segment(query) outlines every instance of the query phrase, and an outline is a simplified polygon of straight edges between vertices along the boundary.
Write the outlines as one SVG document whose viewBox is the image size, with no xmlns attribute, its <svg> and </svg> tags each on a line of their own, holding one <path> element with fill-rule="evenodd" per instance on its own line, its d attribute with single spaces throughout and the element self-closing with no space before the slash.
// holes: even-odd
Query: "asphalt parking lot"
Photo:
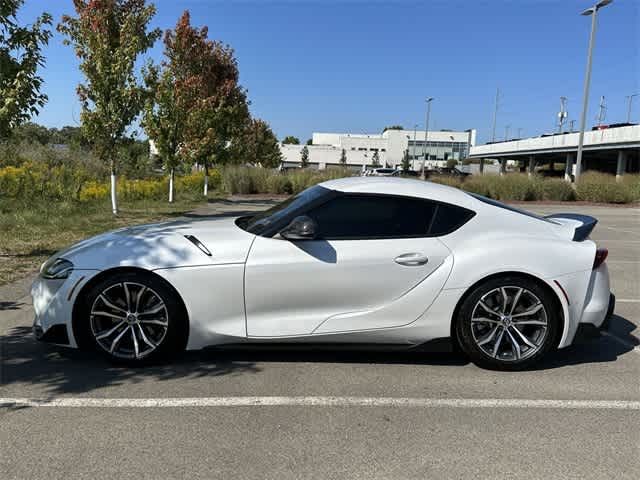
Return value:
<svg viewBox="0 0 640 480">
<path fill-rule="evenodd" d="M 37 343 L 31 337 L 32 310 L 28 293 L 29 279 L 0 289 L 1 380 L 0 399 L 34 399 L 33 404 L 0 406 L 0 470 L 2 479 L 49 478 L 109 478 L 296 479 L 523 478 L 636 479 L 640 468 L 640 208 L 538 205 L 525 208 L 542 213 L 573 211 L 594 215 L 600 221 L 591 238 L 608 249 L 613 291 L 619 300 L 609 333 L 558 352 L 533 372 L 507 373 L 484 371 L 452 354 L 432 354 L 297 352 L 225 352 L 205 351 L 189 353 L 174 364 L 135 369 L 117 368 L 86 353 L 62 350 Z M 243 201 L 212 204 L 193 215 L 222 214 L 263 208 L 263 202 Z"/>
</svg>

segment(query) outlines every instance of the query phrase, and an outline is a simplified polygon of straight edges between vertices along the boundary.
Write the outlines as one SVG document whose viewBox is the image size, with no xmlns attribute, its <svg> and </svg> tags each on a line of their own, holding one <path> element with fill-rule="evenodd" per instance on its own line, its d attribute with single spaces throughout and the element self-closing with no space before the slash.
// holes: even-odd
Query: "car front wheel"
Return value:
<svg viewBox="0 0 640 480">
<path fill-rule="evenodd" d="M 150 274 L 134 272 L 125 272 L 110 276 L 93 285 L 85 297 L 80 314 L 81 323 L 79 327 L 85 344 L 89 344 L 113 361 L 135 365 L 165 359 L 184 348 L 186 341 L 186 329 L 187 321 L 183 306 L 176 293 L 165 281 Z"/>
<path fill-rule="evenodd" d="M 491 279 L 475 288 L 465 299 L 460 307 L 456 325 L 456 335 L 462 349 L 476 365 L 486 368 L 501 370 L 519 370 L 530 367 L 537 362 L 556 346 L 561 327 L 561 317 L 558 302 L 553 294 L 536 282 L 526 277 L 511 276 Z"/>
</svg>

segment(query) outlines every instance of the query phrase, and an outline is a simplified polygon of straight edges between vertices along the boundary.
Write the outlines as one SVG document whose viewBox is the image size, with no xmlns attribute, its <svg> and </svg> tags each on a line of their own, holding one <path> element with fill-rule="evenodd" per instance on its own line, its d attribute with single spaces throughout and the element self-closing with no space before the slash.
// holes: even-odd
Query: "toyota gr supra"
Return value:
<svg viewBox="0 0 640 480">
<path fill-rule="evenodd" d="M 588 237 L 597 222 L 591 217 L 567 213 L 541 217 L 461 190 L 418 180 L 361 176 L 329 181 L 310 188 L 265 211 L 251 216 L 185 221 L 125 228 L 90 238 L 60 252 L 45 262 L 32 288 L 35 337 L 55 344 L 92 349 L 113 359 L 135 364 L 162 359 L 182 350 L 216 346 L 304 344 L 337 348 L 359 347 L 416 349 L 447 339 L 480 367 L 514 370 L 530 367 L 550 352 L 570 345 L 582 327 L 603 328 L 613 311 L 614 297 L 610 293 L 605 249 L 600 249 Z"/>
</svg>

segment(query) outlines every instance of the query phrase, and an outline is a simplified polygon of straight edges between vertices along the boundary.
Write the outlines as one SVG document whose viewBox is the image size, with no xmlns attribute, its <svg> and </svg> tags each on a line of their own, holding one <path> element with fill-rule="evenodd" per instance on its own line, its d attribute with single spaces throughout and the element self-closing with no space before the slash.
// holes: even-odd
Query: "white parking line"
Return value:
<svg viewBox="0 0 640 480">
<path fill-rule="evenodd" d="M 195 407 L 238 407 L 271 406 L 338 407 L 403 407 L 444 408 L 526 408 L 549 409 L 594 409 L 617 410 L 640 410 L 640 401 L 610 400 L 553 400 L 531 399 L 487 399 L 441 398 L 349 397 L 321 396 L 302 396 L 298 397 L 276 396 L 248 396 L 244 397 L 203 397 L 181 398 L 98 398 L 66 397 L 50 399 L 0 398 L 0 407 L 49 407 L 134 408 Z"/>
<path fill-rule="evenodd" d="M 630 299 L 622 298 L 620 299 L 616 298 L 616 303 L 640 303 L 640 299 Z"/>
</svg>

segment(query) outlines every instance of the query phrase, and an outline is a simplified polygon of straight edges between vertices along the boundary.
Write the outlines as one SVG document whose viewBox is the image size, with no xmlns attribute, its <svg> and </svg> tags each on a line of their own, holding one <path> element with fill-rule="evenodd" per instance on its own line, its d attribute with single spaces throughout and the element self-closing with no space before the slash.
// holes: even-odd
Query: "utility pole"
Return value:
<svg viewBox="0 0 640 480">
<path fill-rule="evenodd" d="M 505 128 L 505 142 L 508 141 L 509 135 L 509 133 L 511 125 L 506 125 Z"/>
<path fill-rule="evenodd" d="M 592 18 L 587 60 L 586 72 L 585 76 L 583 96 L 583 102 L 577 151 L 575 169 L 575 180 L 577 181 L 581 173 L 582 160 L 584 140 L 584 133 L 586 125 L 586 119 L 588 107 L 589 90 L 591 77 L 593 49 L 594 48 L 597 19 L 597 14 L 598 10 L 612 2 L 614 0 L 601 0 L 592 7 L 582 12 L 581 15 L 586 16 L 591 15 Z"/>
<path fill-rule="evenodd" d="M 435 99 L 432 97 L 428 97 L 425 101 L 427 105 L 426 111 L 425 134 L 425 138 L 423 150 L 424 159 L 422 165 L 421 179 L 425 179 L 425 166 L 428 153 L 427 149 L 428 133 L 430 115 L 431 107 L 431 102 Z"/>
<path fill-rule="evenodd" d="M 519 127 L 518 130 L 518 139 L 521 139 L 522 138 L 522 134 L 523 128 Z"/>
<path fill-rule="evenodd" d="M 492 134 L 491 141 L 495 143 L 496 129 L 496 125 L 498 108 L 499 98 L 500 92 L 498 87 L 496 91 L 495 103 L 493 116 L 492 129 Z"/>
<path fill-rule="evenodd" d="M 570 132 L 573 133 L 574 131 L 575 119 L 572 120 L 571 119 L 569 123 L 570 127 Z"/>
<path fill-rule="evenodd" d="M 639 93 L 637 93 L 624 97 L 628 99 L 627 118 L 627 123 L 631 123 L 631 119 L 632 105 L 633 98 L 640 95 Z"/>
</svg>

